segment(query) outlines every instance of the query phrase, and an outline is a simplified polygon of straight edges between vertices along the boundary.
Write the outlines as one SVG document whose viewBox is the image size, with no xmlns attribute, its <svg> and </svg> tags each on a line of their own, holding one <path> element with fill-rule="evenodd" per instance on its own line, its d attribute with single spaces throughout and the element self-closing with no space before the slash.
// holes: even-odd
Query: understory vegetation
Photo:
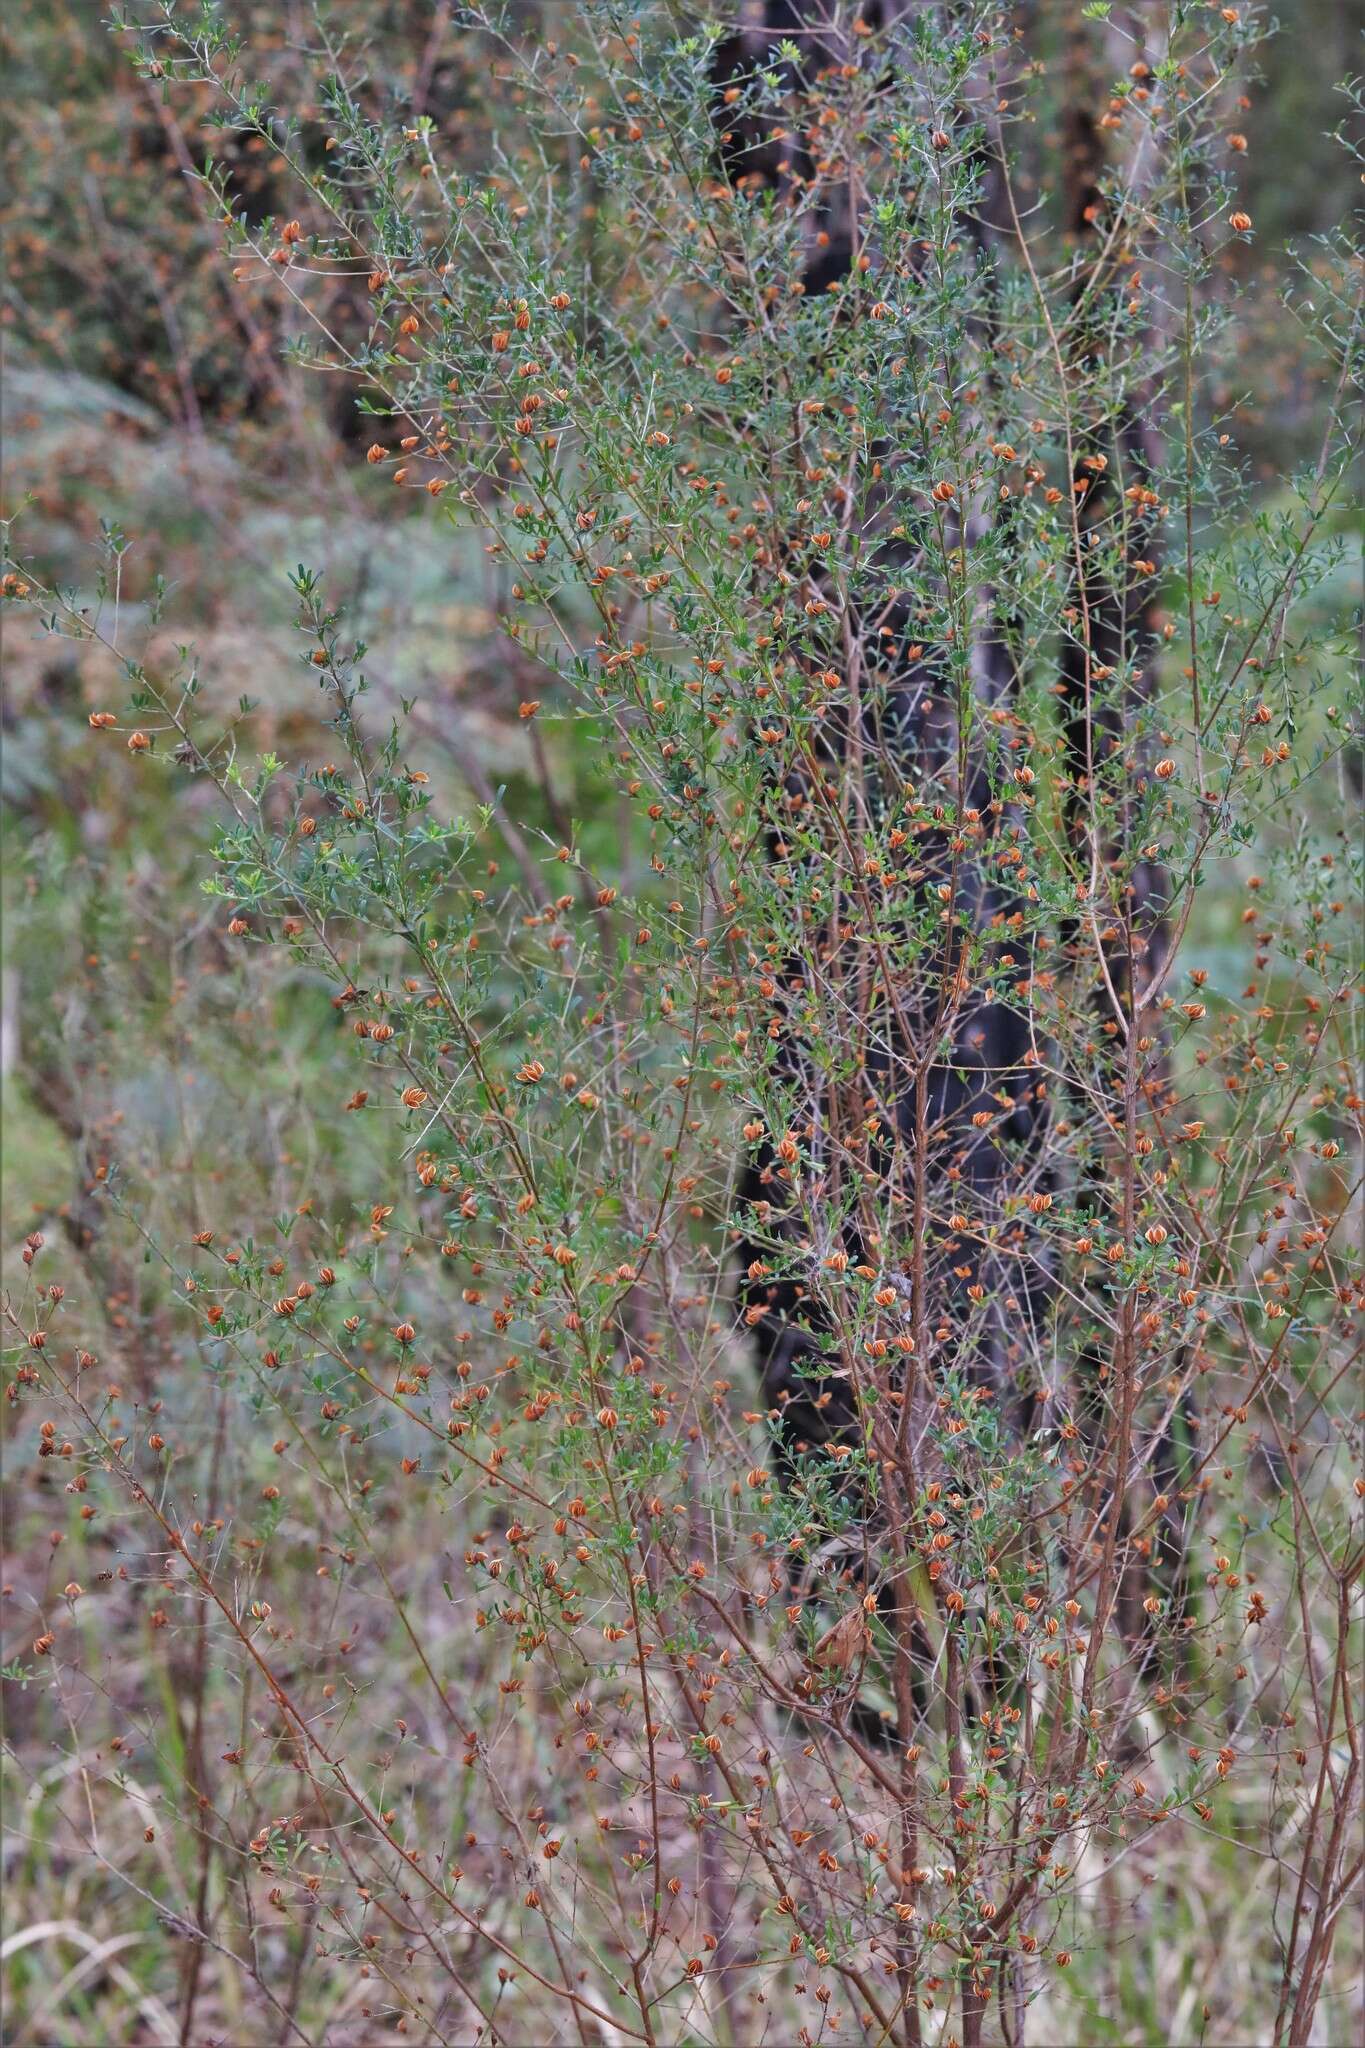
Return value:
<svg viewBox="0 0 1365 2048">
<path fill-rule="evenodd" d="M 1344 2044 L 1360 2019 L 1361 1163 L 1360 246 L 1337 221 L 1362 173 L 1360 87 L 1323 80 L 1255 6 L 1040 4 L 673 6 L 141 4 L 21 27 L 7 326 L 4 1602 L 4 2027 L 19 2043 L 882 2044 Z M 1275 149 L 1320 166 L 1296 217 L 1258 156 L 1260 102 Z"/>
</svg>

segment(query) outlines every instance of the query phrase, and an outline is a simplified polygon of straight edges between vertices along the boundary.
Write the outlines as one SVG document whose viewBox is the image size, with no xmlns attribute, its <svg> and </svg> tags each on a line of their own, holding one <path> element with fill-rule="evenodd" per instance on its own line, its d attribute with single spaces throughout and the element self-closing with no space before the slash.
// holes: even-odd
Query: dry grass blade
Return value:
<svg viewBox="0 0 1365 2048">
<path fill-rule="evenodd" d="M 0 1946 L 0 1963 L 7 1963 L 15 1955 L 34 1944 L 49 1940 L 66 1940 L 85 1950 L 84 1958 L 64 1975 L 34 2006 L 20 2032 L 11 2037 L 11 2048 L 40 2038 L 40 2026 L 47 2015 L 59 2011 L 66 1996 L 102 1970 L 118 1984 L 166 2048 L 175 2048 L 180 2036 L 174 2022 L 161 2001 L 141 1988 L 134 1976 L 113 1958 L 122 1950 L 139 1944 L 145 1937 L 138 1932 L 97 1939 L 77 1923 L 66 1919 L 35 1923 L 7 1937 Z"/>
</svg>

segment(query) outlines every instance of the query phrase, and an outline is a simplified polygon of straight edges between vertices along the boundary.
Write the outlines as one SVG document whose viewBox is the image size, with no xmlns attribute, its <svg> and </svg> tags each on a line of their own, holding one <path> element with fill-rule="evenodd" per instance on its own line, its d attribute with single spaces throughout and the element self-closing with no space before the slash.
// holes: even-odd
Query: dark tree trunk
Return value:
<svg viewBox="0 0 1365 2048">
<path fill-rule="evenodd" d="M 919 1051 L 894 1027 L 857 1081 L 895 1117 L 907 1206 L 933 1160 L 956 1166 L 964 1190 L 985 1210 L 1007 1175 L 1019 1176 L 1041 1136 L 1044 1105 L 1028 1074 L 1029 1030 L 1023 1014 L 1005 1003 L 970 998 L 953 1013 L 947 1055 L 929 1061 L 919 1102 L 903 1077 L 917 1070 Z M 979 730 L 983 713 L 1010 705 L 1018 687 L 1002 621 L 992 615 L 992 592 L 982 591 L 971 661 L 974 706 L 959 779 L 959 731 L 941 649 L 887 669 L 916 631 L 908 603 L 851 623 L 861 673 L 877 684 L 865 697 L 884 706 L 831 724 L 820 769 L 838 771 L 856 748 L 864 813 L 874 816 L 883 792 L 929 775 L 956 785 L 959 807 L 986 810 L 991 794 Z M 758 66 L 777 70 L 796 91 L 823 67 L 857 58 L 859 39 L 832 31 L 813 0 L 750 0 L 734 33 L 718 47 L 715 69 L 719 147 L 730 179 L 789 196 L 814 168 L 802 142 L 785 128 L 778 139 L 753 118 L 731 115 L 723 89 Z M 799 1282 L 760 1277 L 746 1283 L 765 1397 L 781 1414 L 781 1447 L 790 1470 L 806 1451 L 846 1435 L 854 1415 L 847 1381 L 818 1373 L 825 1351 L 822 1329 Z M 976 1311 L 970 1345 L 952 1344 L 974 1378 L 1001 1395 L 1018 1428 L 1028 1427 L 1033 1402 L 1012 1385 L 1018 1347 L 1002 1304 L 1013 1297 L 1016 1313 L 1035 1325 L 1045 1313 L 1050 1287 L 1046 1273 L 1018 1266 L 1003 1249 L 939 1261 L 936 1305 L 955 1327 L 968 1319 L 968 1288 L 984 1289 L 988 1308 Z M 1000 927 L 1018 905 L 982 861 L 954 864 L 945 830 L 917 851 L 926 893 L 949 874 L 976 934 Z M 803 278 L 807 292 L 823 291 L 849 272 L 857 227 L 843 199 L 819 216 Z M 795 1028 L 781 1039 L 779 1074 L 808 1105 L 812 1130 L 826 1126 L 820 1082 Z M 741 1198 L 772 1229 L 781 1227 L 780 1183 L 775 1156 L 768 1151 L 746 1172 Z M 1005 211 L 996 168 L 984 163 L 981 204 L 962 228 L 985 256 L 999 239 Z M 915 13 L 913 0 L 883 0 L 860 11 L 873 30 Z M 784 965 L 794 1011 L 806 981 L 809 963 L 793 956 Z M 926 986 L 949 986 L 957 963 L 946 953 L 924 976 Z M 788 795 L 805 804 L 818 799 L 815 772 L 788 783 Z M 958 538 L 970 541 L 981 513 L 952 509 Z M 984 1110 L 993 1116 L 995 1143 L 981 1142 L 971 1118 Z M 910 1020 L 915 1037 L 934 1035 L 934 1015 L 922 1009 Z M 873 1253 L 854 1229 L 843 1248 L 859 1262 Z M 783 40 L 801 52 L 800 60 L 771 61 Z M 761 1245 L 744 1246 L 745 1267 L 764 1264 Z M 1013 1112 L 999 1120 L 1001 1089 L 1014 1098 Z"/>
</svg>

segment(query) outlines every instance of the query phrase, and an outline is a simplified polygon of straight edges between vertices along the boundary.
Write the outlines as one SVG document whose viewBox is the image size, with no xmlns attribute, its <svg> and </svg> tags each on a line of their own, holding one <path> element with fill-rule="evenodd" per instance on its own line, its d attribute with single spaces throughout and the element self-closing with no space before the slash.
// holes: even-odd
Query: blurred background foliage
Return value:
<svg viewBox="0 0 1365 2048">
<path fill-rule="evenodd" d="M 165 98 L 139 78 L 94 0 L 57 10 L 24 1 L 4 16 L 9 111 L 5 189 L 5 514 L 20 513 L 17 546 L 63 586 L 92 586 L 107 523 L 128 535 L 120 602 L 122 628 L 137 631 L 158 577 L 169 592 L 149 656 L 168 670 L 191 638 L 207 704 L 217 713 L 250 698 L 250 742 L 292 755 L 323 750 L 322 706 L 296 647 L 287 570 L 305 560 L 371 647 L 372 717 L 381 724 L 412 699 L 411 726 L 444 806 L 458 812 L 509 787 L 522 817 L 552 809 L 585 847 L 617 826 L 594 793 L 594 750 L 568 722 L 532 739 L 516 708 L 528 692 L 497 626 L 500 588 L 478 541 L 379 479 L 362 458 L 370 435 L 353 386 L 290 366 L 287 349 L 305 322 L 286 294 L 233 281 L 206 191 L 188 175 L 212 153 L 249 218 L 262 219 L 287 203 L 279 165 L 252 139 L 207 124 L 204 98 L 183 90 Z M 276 1104 L 316 1087 L 329 1040 L 300 990 L 247 987 L 252 970 L 229 965 L 195 901 L 215 805 L 206 787 L 149 805 L 86 723 L 113 677 L 96 652 L 14 628 L 5 651 L 6 1244 L 66 1203 L 80 1208 L 91 1159 L 90 1102 L 118 1121 L 122 1170 L 164 1191 L 219 1124 L 238 1166 L 258 1162 L 241 1194 L 249 1208 L 282 1145 L 243 1105 L 242 1037 L 250 1018 L 250 1094 Z M 464 166 L 488 166 L 487 92 L 445 6 L 425 0 L 351 0 L 332 19 L 362 58 L 374 107 L 424 107 Z M 290 104 L 307 108 L 322 69 L 311 8 L 267 1 L 236 10 L 256 62 Z M 204 1121 L 179 1128 L 159 1062 L 186 1057 L 192 1040 Z"/>
</svg>

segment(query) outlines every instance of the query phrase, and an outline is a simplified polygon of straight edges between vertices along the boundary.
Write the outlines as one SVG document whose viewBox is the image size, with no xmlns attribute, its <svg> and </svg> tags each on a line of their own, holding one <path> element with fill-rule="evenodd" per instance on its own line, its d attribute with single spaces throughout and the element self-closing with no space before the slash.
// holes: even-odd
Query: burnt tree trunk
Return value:
<svg viewBox="0 0 1365 2048">
<path fill-rule="evenodd" d="M 1080 454 L 1072 485 L 1079 498 L 1081 531 L 1087 559 L 1075 576 L 1075 597 L 1087 622 L 1086 640 L 1067 640 L 1062 666 L 1074 833 L 1079 833 L 1089 783 L 1112 771 L 1112 759 L 1144 745 L 1132 730 L 1148 700 L 1162 626 L 1154 592 L 1161 563 L 1158 527 L 1149 507 L 1164 466 L 1164 447 L 1147 394 L 1139 392 L 1107 426 L 1107 447 L 1099 437 Z M 1110 984 L 1126 1012 L 1129 1030 L 1152 1037 L 1159 1050 L 1148 1062 L 1150 1095 L 1165 1085 L 1164 1029 L 1158 1016 L 1138 1010 L 1141 992 L 1161 970 L 1168 948 L 1169 876 L 1160 861 L 1143 859 L 1134 866 L 1122 922 L 1101 935 Z M 1095 63 L 1093 41 L 1075 33 L 1068 46 L 1065 127 L 1067 233 L 1082 256 L 1098 249 L 1107 224 L 1102 184 L 1106 154 L 1097 112 L 1107 86 Z M 1169 1600 L 1183 1605 L 1188 1587 L 1180 1494 L 1181 1460 L 1175 1425 L 1165 1430 L 1156 1458 L 1170 1499 L 1163 1524 L 1168 1565 L 1159 1553 L 1149 1562 L 1131 1552 L 1120 1585 L 1117 1622 L 1123 1634 L 1134 1646 L 1152 1632 L 1142 1602 L 1155 1581 Z M 1090 1418 L 1092 1443 L 1103 1426 L 1099 1382 L 1103 1357 L 1091 1348 L 1075 1364 L 1079 1411 Z M 1073 331 L 1071 358 L 1079 380 L 1093 364 L 1097 340 L 1090 319 L 1079 317 Z M 1090 571 L 1087 555 L 1100 552 L 1101 535 L 1116 525 L 1127 534 L 1125 559 Z M 1114 838 L 1100 850 L 1105 861 L 1125 858 L 1132 777 L 1126 779 Z M 1126 666 L 1136 671 L 1126 691 L 1095 698 L 1088 677 Z M 1102 1168 L 1077 1190 L 1079 1206 L 1100 1215 L 1110 1202 Z M 1126 1550 L 1133 1517 L 1118 1474 L 1113 1479 L 1121 1542 Z M 1179 1432 L 1188 1441 L 1197 1421 L 1189 1392 L 1180 1397 Z M 1096 991 L 1097 1024 L 1109 1016 L 1110 998 L 1104 989 Z M 1134 253 L 1119 243 L 1113 251 L 1113 276 Z M 1121 1056 L 1117 1047 L 1105 1064 L 1111 1083 L 1120 1070 Z M 1136 494 L 1135 510 L 1121 518 L 1126 494 Z M 1092 306 L 1099 297 L 1082 268 Z M 1099 1501 L 1098 1519 L 1110 1512 L 1110 1502 Z"/>
<path fill-rule="evenodd" d="M 1013 702 L 1018 681 L 991 590 L 977 592 L 970 661 L 973 703 L 964 723 L 947 687 L 944 650 L 917 647 L 910 602 L 852 619 L 839 652 L 847 661 L 850 640 L 868 687 L 860 703 L 832 720 L 819 759 L 787 784 L 788 800 L 800 806 L 832 801 L 822 779 L 856 766 L 861 814 L 871 817 L 899 795 L 907 778 L 931 777 L 953 787 L 958 810 L 987 811 L 992 796 L 980 722 Z M 855 1083 L 889 1114 L 899 1142 L 880 1160 L 907 1183 L 897 1190 L 913 1212 L 934 1158 L 954 1165 L 964 1190 L 988 1209 L 1007 1176 L 1017 1179 L 1039 1141 L 1046 1107 L 1028 1072 L 1029 1029 L 1022 1012 L 1002 1002 L 970 997 L 946 1008 L 945 1049 L 926 1058 L 921 1041 L 936 1038 L 936 1018 L 922 1008 L 911 1019 L 913 1047 L 895 1023 Z M 801 138 L 729 113 L 724 89 L 759 66 L 777 71 L 797 93 L 824 68 L 857 60 L 859 38 L 836 32 L 810 0 L 749 0 L 736 31 L 719 46 L 715 63 L 720 151 L 730 179 L 790 198 L 812 174 L 813 162 Z M 769 1405 L 780 1412 L 780 1446 L 790 1477 L 807 1451 L 844 1437 L 854 1418 L 848 1381 L 820 1371 L 826 1354 L 821 1323 L 800 1283 L 751 1273 L 744 1296 L 755 1329 L 762 1386 Z M 1036 1322 L 1046 1313 L 1049 1276 L 1029 1268 L 1022 1281 L 1006 1247 L 954 1259 L 951 1244 L 935 1264 L 935 1306 L 957 1333 L 969 1319 L 974 1327 L 964 1354 L 972 1377 L 1003 1397 L 1017 1428 L 1028 1428 L 1034 1403 L 1012 1385 L 1018 1346 L 1007 1321 L 1010 1312 Z M 1018 903 L 982 859 L 957 861 L 945 828 L 918 849 L 925 896 L 949 875 L 976 935 L 1001 928 Z M 807 292 L 824 292 L 848 274 L 861 238 L 846 197 L 815 216 L 803 278 Z M 981 201 L 962 228 L 986 261 L 1001 238 L 1005 212 L 996 165 L 983 158 Z M 809 1103 L 809 1128 L 816 1132 L 828 1123 L 820 1082 L 795 1027 L 783 1036 L 780 1072 Z M 781 1224 L 780 1174 L 771 1148 L 746 1170 L 741 1199 L 771 1228 Z M 946 515 L 955 541 L 970 544 L 997 510 L 953 506 Z M 916 13 L 912 0 L 883 0 L 860 11 L 874 31 Z M 807 983 L 809 962 L 794 956 L 783 967 L 793 1013 Z M 958 965 L 950 944 L 925 981 L 948 990 Z M 843 1248 L 851 1260 L 880 1259 L 857 1227 L 846 1230 Z M 993 1143 L 981 1139 L 971 1119 L 984 1111 L 992 1118 Z M 746 1268 L 762 1267 L 761 1247 L 744 1246 Z M 968 1288 L 985 1295 L 985 1308 L 970 1312 Z M 911 1310 L 920 1324 L 928 1320 L 928 1303 L 916 1301 Z M 1009 1091 L 1014 1107 L 1001 1119 L 1001 1091 Z M 783 42 L 800 57 L 774 57 Z"/>
</svg>

